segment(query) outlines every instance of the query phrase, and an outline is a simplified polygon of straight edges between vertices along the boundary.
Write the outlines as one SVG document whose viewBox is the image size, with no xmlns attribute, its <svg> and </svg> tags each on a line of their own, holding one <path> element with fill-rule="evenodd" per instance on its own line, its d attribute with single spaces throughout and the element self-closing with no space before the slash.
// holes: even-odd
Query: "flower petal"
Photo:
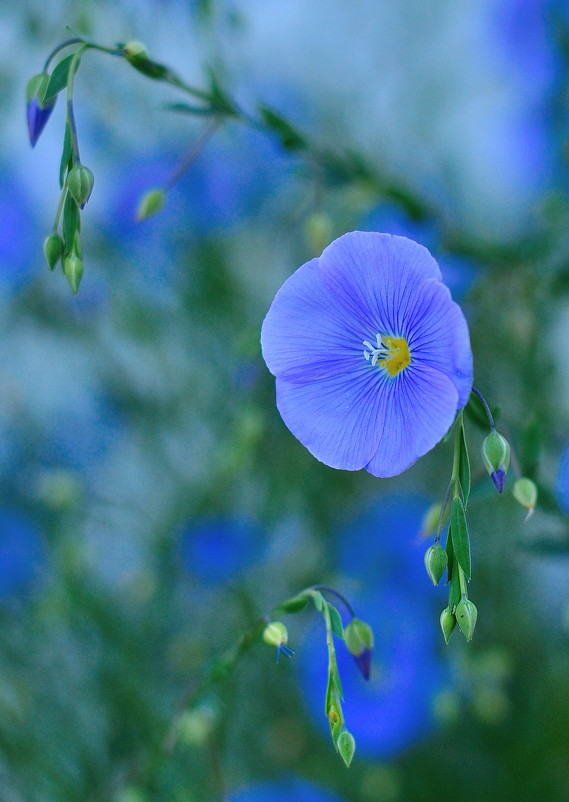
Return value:
<svg viewBox="0 0 569 802">
<path fill-rule="evenodd" d="M 407 339 L 413 361 L 436 368 L 450 378 L 458 391 L 458 409 L 464 407 L 468 400 L 471 391 L 473 378 L 473 364 L 468 327 L 461 309 L 452 299 L 448 288 L 438 281 L 428 281 L 423 283 L 408 304 L 405 313 L 406 317 L 404 335 Z"/>
<path fill-rule="evenodd" d="M 279 377 L 276 382 L 278 408 L 285 423 L 298 440 L 320 461 L 331 467 L 349 470 L 359 470 L 367 464 L 376 452 L 383 427 L 383 419 L 385 414 L 380 371 L 372 370 L 362 357 L 363 368 L 343 374 L 305 383 L 291 382 Z"/>
<path fill-rule="evenodd" d="M 290 381 L 302 382 L 344 373 L 358 366 L 367 367 L 363 355 L 363 343 L 365 332 L 325 287 L 317 267 L 318 260 L 314 259 L 299 268 L 285 283 L 277 293 L 262 326 L 261 341 L 263 356 L 271 372 Z"/>
<path fill-rule="evenodd" d="M 325 284 L 346 310 L 366 327 L 366 338 L 378 332 L 399 336 L 404 322 L 404 312 L 409 298 L 420 284 L 429 279 L 441 280 L 441 274 L 436 262 L 426 248 L 406 238 L 373 232 L 356 231 L 344 235 L 333 242 L 325 249 L 318 261 L 319 270 Z"/>
<path fill-rule="evenodd" d="M 439 371 L 423 364 L 413 364 L 394 380 L 385 379 L 382 387 L 385 403 L 385 413 L 380 441 L 376 453 L 365 467 L 372 474 L 379 477 L 387 477 L 400 474 L 436 445 L 446 433 L 452 424 L 457 410 L 458 394 L 453 381 Z"/>
</svg>

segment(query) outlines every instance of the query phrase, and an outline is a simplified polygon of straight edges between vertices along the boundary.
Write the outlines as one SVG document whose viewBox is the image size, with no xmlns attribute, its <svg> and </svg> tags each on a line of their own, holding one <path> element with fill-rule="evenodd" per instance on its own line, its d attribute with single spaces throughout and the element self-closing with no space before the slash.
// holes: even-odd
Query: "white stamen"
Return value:
<svg viewBox="0 0 569 802">
<path fill-rule="evenodd" d="M 380 358 L 385 358 L 389 353 L 389 345 L 383 343 L 382 340 L 381 334 L 377 333 L 376 337 L 377 347 L 375 347 L 367 340 L 362 343 L 366 348 L 363 353 L 364 357 L 368 362 L 371 359 L 372 366 L 375 366 Z"/>
</svg>

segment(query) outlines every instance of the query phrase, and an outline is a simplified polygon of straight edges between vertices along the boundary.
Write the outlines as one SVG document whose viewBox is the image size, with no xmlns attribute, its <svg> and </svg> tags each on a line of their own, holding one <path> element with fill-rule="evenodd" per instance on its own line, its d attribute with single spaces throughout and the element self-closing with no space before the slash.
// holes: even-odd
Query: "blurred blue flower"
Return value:
<svg viewBox="0 0 569 802">
<path fill-rule="evenodd" d="M 358 612 L 371 626 L 375 634 L 374 657 L 370 681 L 366 682 L 353 665 L 353 658 L 337 640 L 338 663 L 345 696 L 344 711 L 347 725 L 356 740 L 359 755 L 389 758 L 429 734 L 433 726 L 432 705 L 435 695 L 443 688 L 447 667 L 437 654 L 440 638 L 436 608 L 437 598 L 443 590 L 433 588 L 426 575 L 423 563 L 424 543 L 417 540 L 422 518 L 428 503 L 414 496 L 406 495 L 382 500 L 340 534 L 337 565 L 345 576 L 361 580 L 363 588 L 358 596 L 349 598 Z M 310 634 L 310 642 L 298 650 L 298 664 L 303 674 L 303 689 L 308 709 L 324 734 L 328 732 L 328 722 L 322 712 L 326 678 L 327 655 L 321 625 Z"/>
<path fill-rule="evenodd" d="M 219 584 L 233 579 L 258 557 L 260 538 L 255 526 L 244 520 L 218 517 L 220 518 L 208 518 L 189 523 L 179 531 L 179 554 L 182 565 L 190 573 L 208 584 Z"/>
<path fill-rule="evenodd" d="M 19 182 L 8 170 L 2 167 L 0 182 L 0 288 L 4 291 L 11 289 L 19 289 L 34 273 L 38 267 L 38 262 L 43 265 L 43 257 L 38 257 L 38 248 L 41 255 L 41 241 L 29 203 Z"/>
<path fill-rule="evenodd" d="M 388 477 L 401 473 L 439 442 L 450 427 L 458 410 L 468 401 L 472 383 L 472 356 L 465 318 L 441 280 L 441 272 L 427 249 L 406 238 L 371 232 L 351 232 L 334 241 L 319 257 L 305 264 L 288 279 L 277 294 L 263 324 L 261 336 L 263 355 L 271 372 L 276 376 L 277 406 L 287 426 L 317 459 L 332 467 L 348 470 L 366 469 L 375 476 Z"/>
<path fill-rule="evenodd" d="M 473 284 L 476 276 L 476 268 L 472 261 L 462 256 L 441 251 L 441 233 L 440 228 L 433 218 L 420 220 L 414 220 L 408 216 L 404 210 L 392 203 L 381 203 L 366 215 L 362 223 L 362 230 L 386 232 L 411 239 L 421 244 L 431 252 L 439 264 L 443 280 L 450 290 L 454 299 L 458 301 L 462 300 Z"/>
<path fill-rule="evenodd" d="M 0 509 L 0 599 L 5 600 L 28 590 L 38 578 L 41 568 L 45 561 L 44 547 L 40 534 L 34 524 L 26 517 L 17 511 L 8 509 Z"/>
<path fill-rule="evenodd" d="M 560 459 L 557 476 L 556 485 L 556 490 L 560 505 L 565 512 L 569 515 L 569 443 L 563 450 Z"/>
<path fill-rule="evenodd" d="M 229 802 L 342 802 L 339 797 L 312 784 L 297 778 L 287 778 L 287 779 L 271 782 L 258 783 L 247 788 L 230 795 Z"/>
</svg>

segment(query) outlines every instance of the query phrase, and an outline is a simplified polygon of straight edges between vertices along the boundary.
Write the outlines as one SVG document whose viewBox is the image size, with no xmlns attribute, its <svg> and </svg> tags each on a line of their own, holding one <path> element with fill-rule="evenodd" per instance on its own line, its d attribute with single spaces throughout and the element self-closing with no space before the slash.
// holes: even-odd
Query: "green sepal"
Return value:
<svg viewBox="0 0 569 802">
<path fill-rule="evenodd" d="M 68 82 L 69 72 L 72 61 L 75 57 L 75 52 L 60 61 L 53 70 L 48 83 L 44 91 L 43 97 L 40 99 L 42 104 L 46 105 L 58 95 L 66 86 Z M 78 68 L 80 58 L 76 63 Z"/>
<path fill-rule="evenodd" d="M 28 81 L 26 88 L 26 103 L 29 105 L 35 96 L 41 108 L 44 106 L 43 99 L 50 77 L 47 73 L 43 72 L 35 75 Z"/>
<path fill-rule="evenodd" d="M 458 436 L 459 438 L 460 453 L 459 458 L 459 480 L 462 488 L 464 507 L 466 508 L 470 494 L 471 482 L 471 471 L 469 457 L 465 438 L 464 425 L 461 424 Z"/>
<path fill-rule="evenodd" d="M 63 219 L 62 223 L 63 237 L 65 244 L 65 250 L 69 253 L 73 251 L 77 232 L 80 230 L 80 215 L 78 206 L 76 202 L 69 192 L 67 192 L 64 204 L 63 213 Z"/>
<path fill-rule="evenodd" d="M 82 278 L 84 269 L 82 261 L 77 254 L 72 253 L 69 255 L 64 256 L 62 264 L 64 273 L 68 281 L 74 295 L 76 295 Z"/>
<path fill-rule="evenodd" d="M 62 153 L 60 164 L 59 178 L 60 188 L 63 188 L 66 174 L 71 169 L 72 151 L 72 137 L 69 122 L 66 121 Z"/>
<path fill-rule="evenodd" d="M 348 651 L 355 656 L 360 656 L 366 650 L 372 650 L 374 645 L 374 638 L 372 628 L 365 622 L 355 617 L 349 623 L 344 631 L 344 638 Z"/>
<path fill-rule="evenodd" d="M 459 496 L 454 496 L 451 507 L 451 529 L 454 554 L 467 579 L 470 579 L 471 573 L 471 559 L 469 535 L 463 503 Z"/>
<path fill-rule="evenodd" d="M 340 733 L 336 741 L 336 747 L 346 766 L 349 767 L 352 761 L 355 751 L 356 746 L 355 739 L 348 730 L 343 729 Z"/>
<path fill-rule="evenodd" d="M 336 636 L 343 640 L 344 640 L 344 630 L 342 620 L 340 614 L 336 608 L 332 604 L 328 603 L 328 609 L 330 617 L 331 626 L 332 630 Z"/>
<path fill-rule="evenodd" d="M 282 145 L 286 150 L 293 151 L 304 150 L 307 144 L 305 138 L 282 116 L 268 107 L 260 104 L 258 108 L 260 114 L 266 127 L 278 136 Z"/>
<path fill-rule="evenodd" d="M 46 238 L 43 245 L 44 254 L 50 270 L 53 271 L 58 262 L 61 258 L 64 250 L 64 245 L 62 240 L 58 233 L 54 231 L 49 235 Z"/>
<path fill-rule="evenodd" d="M 289 613 L 295 613 L 305 608 L 310 597 L 305 591 L 289 599 L 278 605 L 277 610 Z"/>
</svg>

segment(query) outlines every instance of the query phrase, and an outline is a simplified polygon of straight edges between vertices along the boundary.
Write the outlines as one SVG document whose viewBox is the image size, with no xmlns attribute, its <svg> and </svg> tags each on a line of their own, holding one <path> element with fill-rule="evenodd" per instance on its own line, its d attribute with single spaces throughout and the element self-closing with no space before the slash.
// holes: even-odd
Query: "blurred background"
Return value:
<svg viewBox="0 0 569 802">
<path fill-rule="evenodd" d="M 386 0 L 254 2 L 243 0 L 0 1 L 0 292 L 0 802 L 385 802 L 566 800 L 569 781 L 569 265 L 568 143 L 569 7 L 553 0 Z M 444 493 L 451 469 L 452 445 L 444 443 L 401 477 L 387 480 L 332 470 L 315 461 L 285 428 L 274 405 L 274 382 L 260 357 L 259 328 L 275 292 L 289 275 L 335 237 L 355 228 L 406 234 L 430 248 L 470 322 L 477 386 L 500 411 L 500 427 L 514 445 L 520 470 L 540 484 L 539 507 L 528 523 L 508 484 L 499 498 L 478 459 L 483 432 L 470 422 L 468 431 L 475 485 L 469 507 L 474 566 L 471 596 L 480 610 L 475 639 L 469 644 L 456 632 L 446 648 L 437 623 L 447 592 L 432 587 L 423 567 L 422 516 Z M 229 120 L 212 133 L 209 119 L 167 110 L 184 96 L 135 72 L 125 61 L 89 51 L 76 78 L 76 115 L 83 161 L 95 174 L 95 189 L 83 216 L 85 276 L 75 298 L 59 268 L 50 275 L 41 250 L 56 211 L 64 117 L 61 99 L 35 149 L 30 149 L 25 124 L 25 84 L 68 34 L 66 24 L 106 45 L 140 38 L 152 55 L 199 88 L 211 75 L 250 113 L 262 102 L 281 112 L 313 145 L 309 153 L 287 150 L 277 138 Z M 333 749 L 324 715 L 325 649 L 323 622 L 308 610 L 286 619 L 295 658 L 275 664 L 274 651 L 257 640 L 224 678 L 216 661 L 280 601 L 319 581 L 342 591 L 376 632 L 376 650 L 369 684 L 338 644 L 347 725 L 357 741 L 356 758 L 347 771 Z M 138 224 L 134 214 L 142 193 L 169 180 L 200 141 L 203 145 L 170 192 L 163 212 Z"/>
</svg>

